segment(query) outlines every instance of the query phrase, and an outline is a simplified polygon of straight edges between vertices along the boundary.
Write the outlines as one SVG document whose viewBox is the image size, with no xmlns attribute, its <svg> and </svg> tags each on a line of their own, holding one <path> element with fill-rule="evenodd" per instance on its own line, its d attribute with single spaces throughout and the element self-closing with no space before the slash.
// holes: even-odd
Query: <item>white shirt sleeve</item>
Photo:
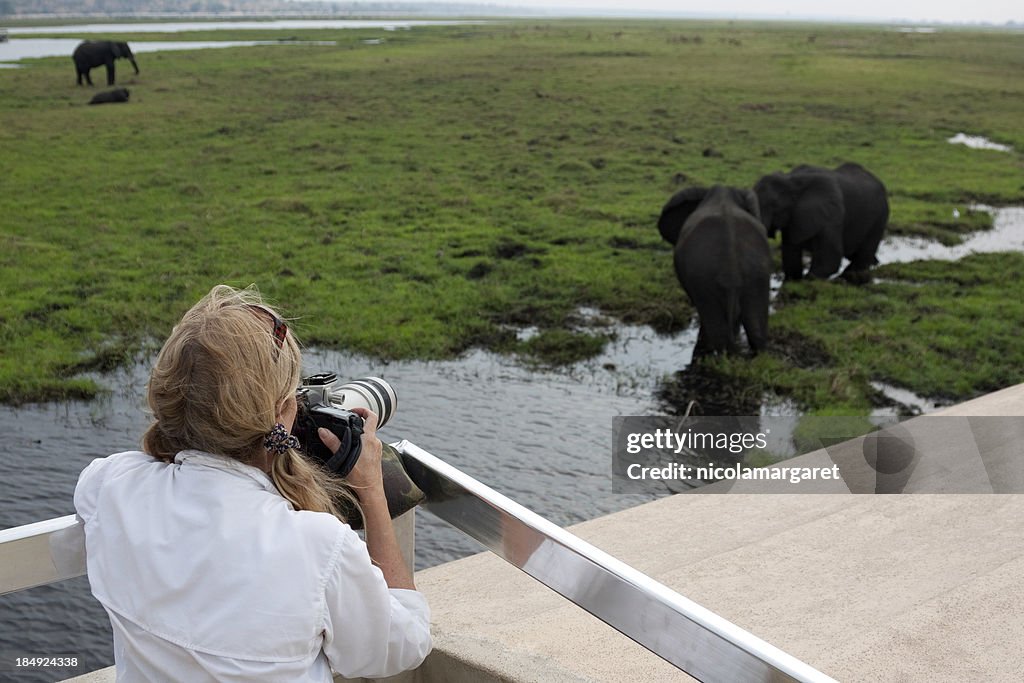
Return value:
<svg viewBox="0 0 1024 683">
<path fill-rule="evenodd" d="M 95 459 L 86 466 L 80 474 L 74 493 L 73 502 L 79 518 L 84 522 L 90 521 L 95 514 L 99 501 L 100 491 L 107 478 L 115 475 L 110 473 L 122 471 L 126 468 L 152 465 L 156 461 L 146 453 L 139 451 L 125 451 L 102 458 Z"/>
<path fill-rule="evenodd" d="M 84 468 L 80 475 L 74 492 L 73 501 L 77 515 L 84 522 L 88 522 L 93 516 L 97 507 L 99 493 L 106 471 L 107 458 L 97 458 Z"/>
<path fill-rule="evenodd" d="M 432 648 L 429 624 L 429 610 L 425 597 L 417 591 L 388 588 L 380 570 L 372 564 L 364 542 L 350 528 L 344 527 L 339 545 L 338 559 L 331 574 L 326 577 L 326 601 L 323 649 L 334 671 L 348 678 L 380 678 L 392 676 L 420 665 Z"/>
</svg>

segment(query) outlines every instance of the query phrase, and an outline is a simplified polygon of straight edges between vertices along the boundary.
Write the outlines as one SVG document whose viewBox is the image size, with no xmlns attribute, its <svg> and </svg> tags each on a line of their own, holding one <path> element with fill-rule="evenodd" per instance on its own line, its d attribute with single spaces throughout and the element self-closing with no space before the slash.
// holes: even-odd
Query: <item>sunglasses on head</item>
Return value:
<svg viewBox="0 0 1024 683">
<path fill-rule="evenodd" d="M 288 327 L 286 323 L 267 307 L 257 304 L 249 304 L 248 307 L 255 312 L 261 313 L 271 320 L 273 327 L 273 336 L 278 350 L 283 348 L 288 331 Z"/>
</svg>

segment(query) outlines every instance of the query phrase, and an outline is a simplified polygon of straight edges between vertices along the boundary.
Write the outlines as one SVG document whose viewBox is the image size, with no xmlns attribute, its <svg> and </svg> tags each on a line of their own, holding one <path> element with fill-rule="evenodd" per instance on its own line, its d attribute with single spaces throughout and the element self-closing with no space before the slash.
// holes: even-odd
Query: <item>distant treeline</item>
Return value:
<svg viewBox="0 0 1024 683">
<path fill-rule="evenodd" d="M 445 3 L 374 2 L 289 1 L 283 0 L 0 0 L 0 16 L 26 16 L 30 15 L 81 16 L 97 15 L 130 17 L 185 14 L 209 15 L 244 14 L 275 15 L 398 15 L 457 15 L 532 14 L 537 12 L 523 8 L 497 4 Z"/>
</svg>

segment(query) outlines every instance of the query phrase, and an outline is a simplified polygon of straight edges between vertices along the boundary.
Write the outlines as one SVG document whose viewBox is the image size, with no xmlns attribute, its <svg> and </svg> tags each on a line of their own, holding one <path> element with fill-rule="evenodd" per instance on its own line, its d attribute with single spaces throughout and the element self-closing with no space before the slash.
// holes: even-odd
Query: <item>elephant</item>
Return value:
<svg viewBox="0 0 1024 683">
<path fill-rule="evenodd" d="M 773 266 L 770 244 L 759 214 L 757 200 L 752 190 L 716 185 L 710 188 L 690 187 L 675 193 L 663 207 L 658 223 L 659 232 L 674 248 L 674 266 L 678 280 L 698 312 L 700 327 L 694 353 L 695 358 L 706 354 L 736 351 L 738 331 L 742 323 L 751 351 L 755 354 L 767 345 L 770 283 Z"/>
<path fill-rule="evenodd" d="M 808 165 L 797 166 L 789 174 L 774 173 L 761 177 L 754 187 L 763 221 L 771 238 L 780 230 L 782 234 L 782 264 L 786 280 L 800 280 L 803 276 L 803 251 L 810 251 L 812 260 L 807 277 L 827 279 L 839 270 L 843 257 L 851 261 L 840 277 L 859 285 L 870 280 L 869 268 L 878 263 L 876 253 L 888 222 L 889 208 L 886 188 L 880 180 L 857 163 L 845 163 L 832 170 Z"/>
<path fill-rule="evenodd" d="M 110 103 L 120 103 L 129 101 L 130 92 L 128 88 L 115 88 L 111 90 L 98 93 L 92 97 L 89 103 L 91 105 Z"/>
<path fill-rule="evenodd" d="M 104 65 L 107 71 L 107 85 L 112 86 L 115 82 L 115 72 L 114 63 L 115 59 L 122 58 L 128 59 L 134 68 L 136 75 L 139 70 L 133 54 L 126 42 L 100 41 L 85 41 L 77 46 L 72 57 L 75 63 L 77 76 L 77 84 L 82 85 L 83 75 L 88 85 L 92 86 L 93 84 L 89 73 L 91 69 Z"/>
</svg>

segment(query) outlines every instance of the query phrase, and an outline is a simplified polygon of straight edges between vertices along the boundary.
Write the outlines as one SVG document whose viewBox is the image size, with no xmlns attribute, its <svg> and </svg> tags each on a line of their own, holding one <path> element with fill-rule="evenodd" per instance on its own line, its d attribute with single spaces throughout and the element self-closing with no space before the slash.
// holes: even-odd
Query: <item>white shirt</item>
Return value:
<svg viewBox="0 0 1024 683">
<path fill-rule="evenodd" d="M 332 669 L 347 677 L 384 677 L 418 666 L 430 651 L 429 612 L 425 598 L 417 591 L 388 588 L 379 569 L 372 565 L 365 544 L 353 530 L 329 514 L 295 510 L 262 471 L 230 459 L 194 451 L 181 452 L 171 465 L 134 450 L 95 460 L 82 471 L 73 499 L 85 527 L 88 576 L 92 592 L 105 608 L 112 623 L 117 681 L 250 681 L 328 682 Z"/>
</svg>

